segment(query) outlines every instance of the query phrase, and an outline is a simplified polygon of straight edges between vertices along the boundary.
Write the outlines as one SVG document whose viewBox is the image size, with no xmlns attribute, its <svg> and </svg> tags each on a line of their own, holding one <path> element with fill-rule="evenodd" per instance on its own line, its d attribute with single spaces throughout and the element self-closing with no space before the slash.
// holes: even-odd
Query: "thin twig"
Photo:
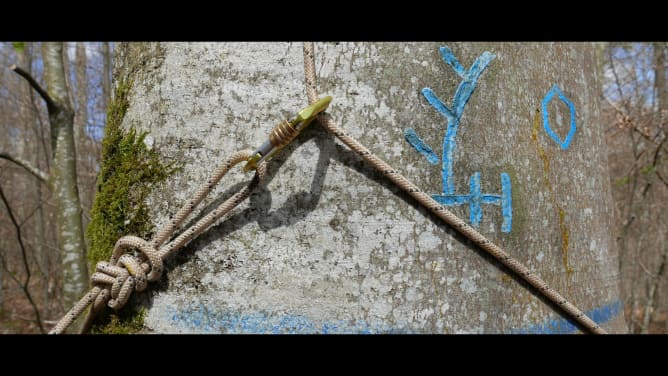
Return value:
<svg viewBox="0 0 668 376">
<path fill-rule="evenodd" d="M 15 228 L 17 236 L 18 243 L 21 250 L 23 264 L 26 274 L 26 278 L 22 285 L 23 290 L 32 307 L 35 314 L 35 319 L 41 333 L 45 333 L 40 317 L 39 311 L 35 303 L 29 290 L 29 285 L 31 274 L 28 262 L 26 249 L 22 239 L 21 231 L 21 227 L 15 217 L 7 199 L 0 184 L 0 197 L 7 209 L 9 217 Z"/>
</svg>

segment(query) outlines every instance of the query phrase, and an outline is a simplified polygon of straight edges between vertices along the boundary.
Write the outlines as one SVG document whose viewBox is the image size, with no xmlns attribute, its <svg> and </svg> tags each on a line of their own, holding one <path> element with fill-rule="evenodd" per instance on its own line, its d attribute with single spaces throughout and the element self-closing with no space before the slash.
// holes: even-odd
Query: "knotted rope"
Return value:
<svg viewBox="0 0 668 376">
<path fill-rule="evenodd" d="M 123 236 L 116 242 L 109 262 L 97 262 L 95 273 L 91 276 L 93 288 L 67 312 L 50 332 L 50 334 L 59 334 L 65 331 L 88 306 L 92 304 L 92 308 L 89 312 L 83 327 L 84 331 L 89 327 L 96 313 L 106 304 L 114 310 L 118 310 L 127 302 L 133 291 L 141 292 L 146 288 L 148 283 L 159 280 L 163 270 L 163 260 L 202 233 L 214 223 L 248 197 L 254 188 L 266 177 L 266 166 L 264 162 L 257 165 L 255 176 L 250 183 L 207 214 L 166 245 L 162 246 L 174 233 L 195 208 L 213 189 L 220 180 L 232 167 L 247 160 L 253 153 L 249 150 L 243 150 L 235 153 L 216 169 L 208 181 L 200 186 L 191 200 L 179 210 L 171 221 L 161 228 L 150 242 L 135 236 Z M 140 250 L 139 256 L 131 255 L 125 252 L 132 249 Z"/>
</svg>

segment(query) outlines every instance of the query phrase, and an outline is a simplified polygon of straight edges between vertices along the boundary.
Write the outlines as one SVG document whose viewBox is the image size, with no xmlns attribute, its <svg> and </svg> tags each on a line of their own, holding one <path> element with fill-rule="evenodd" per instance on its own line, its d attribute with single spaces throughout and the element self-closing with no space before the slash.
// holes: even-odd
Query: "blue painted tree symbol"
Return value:
<svg viewBox="0 0 668 376">
<path fill-rule="evenodd" d="M 440 47 L 440 53 L 444 61 L 451 66 L 462 79 L 455 93 L 452 104 L 452 108 L 447 107 L 434 93 L 431 88 L 423 88 L 422 93 L 427 100 L 447 121 L 447 127 L 443 142 L 442 167 L 442 173 L 443 193 L 432 195 L 433 199 L 442 204 L 447 206 L 469 204 L 470 210 L 470 220 L 474 228 L 478 226 L 482 218 L 481 204 L 489 204 L 500 205 L 502 209 L 503 222 L 501 228 L 502 232 L 510 232 L 512 228 L 512 206 L 510 176 L 506 173 L 500 173 L 502 190 L 502 194 L 482 194 L 480 184 L 480 172 L 475 172 L 470 178 L 470 194 L 456 194 L 453 167 L 453 156 L 456 145 L 456 135 L 465 106 L 473 93 L 479 78 L 488 65 L 496 56 L 487 51 L 478 57 L 468 71 L 463 67 L 448 47 Z M 405 139 L 432 164 L 437 164 L 439 158 L 429 145 L 424 142 L 413 129 L 409 128 L 405 130 Z"/>
</svg>

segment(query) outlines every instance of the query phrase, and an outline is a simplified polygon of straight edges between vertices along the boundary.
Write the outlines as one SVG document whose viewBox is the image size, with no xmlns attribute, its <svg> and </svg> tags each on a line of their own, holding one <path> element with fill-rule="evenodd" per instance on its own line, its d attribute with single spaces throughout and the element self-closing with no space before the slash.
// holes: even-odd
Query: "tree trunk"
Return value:
<svg viewBox="0 0 668 376">
<path fill-rule="evenodd" d="M 617 252 L 610 234 L 613 213 L 603 132 L 599 122 L 599 87 L 595 49 L 593 44 L 435 43 L 328 43 L 315 45 L 319 93 L 334 97 L 328 111 L 346 131 L 363 144 L 531 269 L 610 332 L 626 332 L 618 289 Z M 163 289 L 149 293 L 145 327 L 158 332 L 290 332 L 571 333 L 579 330 L 501 266 L 404 194 L 315 123 L 268 164 L 268 181 L 233 213 L 167 262 Z M 273 126 L 306 106 L 302 48 L 299 43 L 132 43 L 117 46 L 115 78 L 131 78 L 130 103 L 122 125 L 150 133 L 146 143 L 184 168 L 155 188 L 148 202 L 156 229 L 167 222 L 220 162 L 236 150 L 259 147 Z M 235 170 L 203 204 L 210 208 L 251 177 Z"/>
<path fill-rule="evenodd" d="M 656 112 L 658 116 L 658 127 L 663 128 L 664 132 L 668 133 L 668 125 L 662 124 L 668 111 L 668 86 L 666 80 L 666 42 L 653 42 L 654 56 L 654 63 L 656 103 L 657 103 Z"/>
<path fill-rule="evenodd" d="M 26 236 L 30 238 L 34 257 L 38 264 L 37 266 L 42 275 L 42 296 L 44 317 L 48 317 L 48 289 L 49 271 L 47 250 L 43 247 L 46 243 L 44 210 L 42 202 L 42 183 L 31 179 L 29 188 L 20 190 L 31 205 L 37 206 L 36 211 L 26 226 Z M 21 82 L 21 95 L 23 102 L 21 108 L 21 119 L 26 133 L 23 139 L 27 153 L 19 153 L 23 155 L 29 155 L 32 165 L 42 169 L 44 155 L 40 152 L 41 144 L 39 140 L 40 132 L 37 120 L 39 114 L 32 104 L 34 92 L 28 83 Z M 26 43 L 24 49 L 16 51 L 18 66 L 23 68 L 32 75 L 33 43 Z M 31 206 L 28 210 L 34 210 Z"/>
<path fill-rule="evenodd" d="M 105 103 L 105 109 L 108 102 L 111 98 L 111 61 L 110 42 L 102 42 L 102 56 L 103 62 L 102 77 L 103 99 L 103 103 Z"/>
<path fill-rule="evenodd" d="M 89 138 L 87 133 L 89 96 L 88 95 L 88 84 L 86 46 L 84 42 L 77 42 L 76 47 L 75 72 L 76 72 L 76 95 L 77 109 L 75 113 L 74 124 L 74 130 L 75 144 L 78 156 L 77 161 L 78 180 L 80 196 L 80 200 L 82 204 L 82 209 L 86 211 L 86 216 L 90 212 L 90 208 L 94 192 L 95 180 L 93 176 L 94 168 L 91 164 L 91 150 L 94 148 L 88 143 Z M 84 228 L 88 225 L 85 215 L 83 223 Z"/>
<path fill-rule="evenodd" d="M 55 108 L 49 109 L 49 118 L 51 126 L 53 158 L 53 164 L 51 170 L 51 180 L 57 212 L 57 221 L 59 244 L 61 249 L 63 280 L 63 303 L 65 307 L 70 307 L 81 298 L 88 286 L 88 276 L 81 216 L 81 206 L 77 187 L 76 158 L 73 129 L 74 114 L 67 90 L 63 62 L 63 43 L 48 42 L 43 44 L 43 54 L 45 81 L 47 86 L 47 92 L 56 104 Z"/>
</svg>

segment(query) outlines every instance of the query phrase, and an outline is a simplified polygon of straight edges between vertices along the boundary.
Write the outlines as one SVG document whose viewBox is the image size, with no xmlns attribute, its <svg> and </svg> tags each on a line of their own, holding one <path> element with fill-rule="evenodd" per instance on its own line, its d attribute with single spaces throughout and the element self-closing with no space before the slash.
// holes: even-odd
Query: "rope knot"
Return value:
<svg viewBox="0 0 668 376">
<path fill-rule="evenodd" d="M 99 309 L 108 300 L 107 305 L 116 311 L 126 304 L 133 290 L 140 292 L 146 288 L 148 283 L 159 280 L 163 270 L 163 263 L 159 253 L 148 241 L 135 236 L 124 236 L 116 242 L 111 258 L 109 262 L 102 261 L 97 263 L 95 272 L 92 276 L 92 283 L 98 285 L 104 285 L 94 302 L 94 310 Z M 145 257 L 145 261 L 126 253 L 127 249 L 138 249 Z"/>
</svg>

